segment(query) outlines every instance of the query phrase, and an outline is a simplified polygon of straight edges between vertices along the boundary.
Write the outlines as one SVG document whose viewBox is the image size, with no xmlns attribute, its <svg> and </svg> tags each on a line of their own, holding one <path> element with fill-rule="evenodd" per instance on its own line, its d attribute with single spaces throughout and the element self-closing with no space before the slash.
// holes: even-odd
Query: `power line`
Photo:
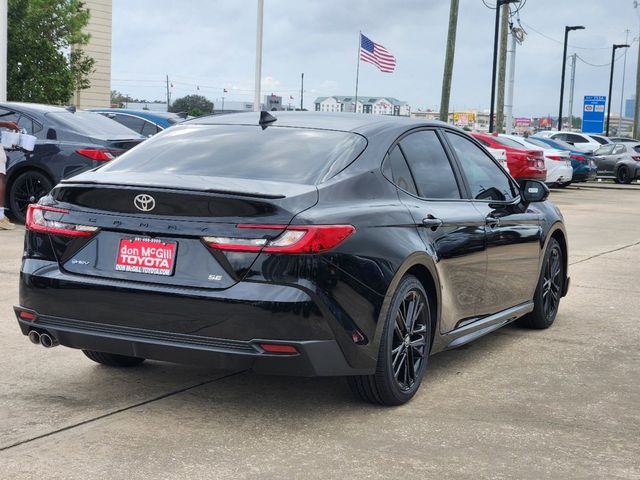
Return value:
<svg viewBox="0 0 640 480">
<path fill-rule="evenodd" d="M 594 64 L 589 62 L 585 60 L 577 54 L 576 53 L 576 57 L 582 62 L 587 65 L 594 67 L 607 67 L 611 65 L 611 61 L 605 64 Z M 620 59 L 624 56 L 624 52 L 614 59 L 616 60 L 616 61 Z"/>
<path fill-rule="evenodd" d="M 520 22 L 532 31 L 545 38 L 549 40 L 559 44 L 563 44 L 564 42 L 556 39 L 545 34 L 541 32 L 525 22 Z M 612 47 L 585 47 L 568 44 L 568 46 L 575 49 L 588 50 L 608 50 Z"/>
</svg>

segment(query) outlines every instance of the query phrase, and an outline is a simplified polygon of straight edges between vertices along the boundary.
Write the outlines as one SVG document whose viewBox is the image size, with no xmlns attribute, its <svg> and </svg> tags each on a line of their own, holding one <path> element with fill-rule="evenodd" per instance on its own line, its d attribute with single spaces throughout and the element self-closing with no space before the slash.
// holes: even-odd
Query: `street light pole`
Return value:
<svg viewBox="0 0 640 480">
<path fill-rule="evenodd" d="M 615 56 L 615 51 L 620 48 L 628 48 L 631 46 L 627 44 L 614 44 L 612 48 L 611 66 L 610 75 L 609 89 L 608 96 L 607 119 L 606 124 L 606 131 L 605 135 L 609 137 L 610 125 L 611 101 L 614 70 Z"/>
<path fill-rule="evenodd" d="M 573 30 L 581 30 L 586 28 L 583 26 L 565 26 L 564 43 L 562 65 L 561 83 L 560 92 L 559 110 L 558 121 L 558 131 L 562 131 L 563 113 L 563 104 L 564 88 L 566 68 L 567 45 L 568 43 L 568 33 Z"/>
</svg>

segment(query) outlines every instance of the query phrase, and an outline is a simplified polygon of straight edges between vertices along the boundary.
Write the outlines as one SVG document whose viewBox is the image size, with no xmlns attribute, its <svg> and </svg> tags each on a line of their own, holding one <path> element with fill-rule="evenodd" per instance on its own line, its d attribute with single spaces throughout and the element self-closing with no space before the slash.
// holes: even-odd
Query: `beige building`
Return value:
<svg viewBox="0 0 640 480">
<path fill-rule="evenodd" d="M 89 43 L 82 47 L 86 54 L 95 60 L 94 71 L 89 77 L 91 86 L 87 89 L 77 91 L 74 97 L 74 103 L 77 108 L 109 107 L 111 102 L 110 93 L 111 70 L 112 28 L 112 0 L 84 0 L 85 6 L 90 12 L 90 19 L 86 29 L 90 36 Z"/>
</svg>

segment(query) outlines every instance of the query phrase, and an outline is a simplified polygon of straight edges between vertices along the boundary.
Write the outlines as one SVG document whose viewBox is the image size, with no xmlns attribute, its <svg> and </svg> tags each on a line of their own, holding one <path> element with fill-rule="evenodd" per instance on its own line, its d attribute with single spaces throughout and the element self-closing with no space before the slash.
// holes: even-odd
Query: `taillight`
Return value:
<svg viewBox="0 0 640 480">
<path fill-rule="evenodd" d="M 352 225 L 319 225 L 315 226 L 295 225 L 286 227 L 281 225 L 237 225 L 238 228 L 269 230 L 284 230 L 281 234 L 271 240 L 264 238 L 253 238 L 215 237 L 211 236 L 203 237 L 204 242 L 210 247 L 220 250 L 229 251 L 279 253 L 300 254 L 319 253 L 329 251 L 341 243 L 356 230 Z"/>
<path fill-rule="evenodd" d="M 79 149 L 75 152 L 92 160 L 105 161 L 109 161 L 115 158 L 115 157 L 111 152 L 107 150 L 93 149 Z"/>
<path fill-rule="evenodd" d="M 571 158 L 578 161 L 584 161 L 586 160 L 584 156 L 578 155 L 571 155 Z"/>
<path fill-rule="evenodd" d="M 564 157 L 552 155 L 547 155 L 546 158 L 552 160 L 559 161 L 563 161 L 567 159 Z"/>
<path fill-rule="evenodd" d="M 60 221 L 60 219 L 64 214 L 68 214 L 69 210 L 33 204 L 29 204 L 27 212 L 25 226 L 27 230 L 42 233 L 46 233 L 65 236 L 82 237 L 89 237 L 97 231 L 97 227 L 73 224 Z"/>
<path fill-rule="evenodd" d="M 640 161 L 640 156 L 632 156 L 631 158 L 636 161 Z"/>
</svg>

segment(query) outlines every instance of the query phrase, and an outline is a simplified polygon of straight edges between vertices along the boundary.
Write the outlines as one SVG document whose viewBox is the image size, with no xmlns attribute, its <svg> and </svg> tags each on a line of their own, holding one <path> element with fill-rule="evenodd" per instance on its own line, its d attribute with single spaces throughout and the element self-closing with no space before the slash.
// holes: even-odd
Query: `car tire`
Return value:
<svg viewBox="0 0 640 480">
<path fill-rule="evenodd" d="M 30 170 L 20 174 L 13 180 L 9 186 L 9 196 L 8 200 L 9 208 L 16 221 L 25 223 L 27 208 L 30 203 L 37 203 L 38 200 L 49 192 L 53 188 L 53 184 L 49 177 L 43 173 L 36 170 Z"/>
<path fill-rule="evenodd" d="M 571 184 L 573 182 L 562 182 L 564 183 L 559 183 L 556 185 L 560 188 L 565 188 Z"/>
<path fill-rule="evenodd" d="M 631 177 L 630 177 L 628 168 L 625 166 L 619 166 L 616 172 L 615 182 L 619 184 L 627 184 L 631 183 Z"/>
<path fill-rule="evenodd" d="M 109 366 L 118 367 L 133 367 L 139 365 L 146 360 L 143 358 L 135 357 L 113 354 L 102 352 L 87 350 L 82 350 L 86 357 L 98 363 Z"/>
<path fill-rule="evenodd" d="M 563 291 L 565 278 L 564 275 L 564 262 L 562 249 L 557 239 L 551 238 L 545 252 L 542 269 L 534 297 L 534 310 L 517 321 L 522 326 L 534 329 L 545 329 L 550 327 L 555 320 L 558 310 L 560 301 Z"/>
<path fill-rule="evenodd" d="M 383 326 L 377 362 L 376 372 L 372 375 L 348 377 L 348 383 L 353 392 L 363 400 L 370 403 L 392 406 L 404 404 L 414 396 L 420 385 L 426 368 L 431 346 L 431 318 L 432 304 L 420 281 L 415 276 L 407 275 L 400 282 L 392 298 Z"/>
</svg>

